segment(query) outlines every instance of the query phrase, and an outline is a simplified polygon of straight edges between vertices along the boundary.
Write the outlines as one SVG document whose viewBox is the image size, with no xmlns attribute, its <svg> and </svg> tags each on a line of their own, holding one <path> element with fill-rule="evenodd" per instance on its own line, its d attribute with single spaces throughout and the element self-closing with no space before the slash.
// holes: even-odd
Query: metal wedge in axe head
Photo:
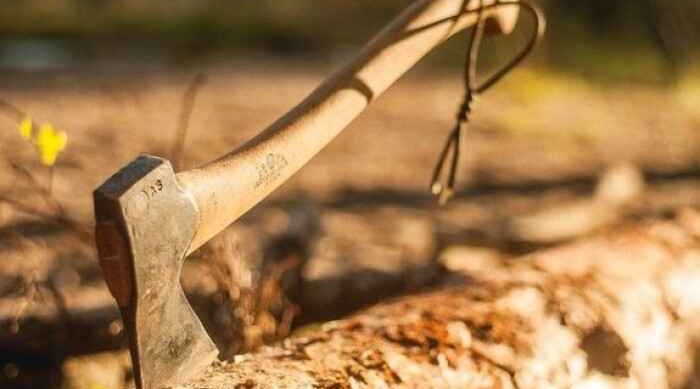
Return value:
<svg viewBox="0 0 700 389">
<path fill-rule="evenodd" d="M 326 81 L 299 105 L 239 149 L 199 168 L 175 174 L 168 160 L 150 156 L 141 156 L 110 178 L 94 192 L 97 249 L 106 281 L 119 306 L 129 339 L 136 384 L 140 389 L 151 389 L 178 384 L 203 371 L 217 357 L 217 350 L 187 301 L 179 282 L 181 269 L 186 256 L 234 221 L 284 182 L 327 144 L 375 99 L 428 52 L 454 34 L 485 19 L 487 31 L 509 33 L 516 23 L 519 3 L 494 0 L 419 0 L 402 13 L 364 48 L 358 56 Z"/>
</svg>

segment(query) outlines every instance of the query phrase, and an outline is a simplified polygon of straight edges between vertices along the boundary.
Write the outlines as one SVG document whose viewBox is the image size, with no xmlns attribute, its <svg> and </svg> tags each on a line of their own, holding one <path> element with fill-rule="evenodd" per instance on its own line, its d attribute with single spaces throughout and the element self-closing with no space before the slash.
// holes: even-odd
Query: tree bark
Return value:
<svg viewBox="0 0 700 389">
<path fill-rule="evenodd" d="M 700 323 L 700 215 L 692 211 L 683 211 L 674 220 L 641 222 L 635 226 L 508 261 L 464 258 L 462 269 L 440 290 L 407 297 L 376 306 L 347 319 L 308 328 L 277 346 L 266 348 L 256 353 L 238 356 L 232 362 L 218 362 L 203 375 L 183 388 L 486 388 L 698 388 Z"/>
</svg>

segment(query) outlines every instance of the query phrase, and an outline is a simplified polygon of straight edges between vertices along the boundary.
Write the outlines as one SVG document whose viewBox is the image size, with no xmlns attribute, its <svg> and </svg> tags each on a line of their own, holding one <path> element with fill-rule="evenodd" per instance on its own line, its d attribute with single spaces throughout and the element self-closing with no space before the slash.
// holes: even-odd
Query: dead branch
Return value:
<svg viewBox="0 0 700 389">
<path fill-rule="evenodd" d="M 182 168 L 183 159 L 186 137 L 191 115 L 194 107 L 195 100 L 199 91 L 206 81 L 206 75 L 202 73 L 198 73 L 191 81 L 183 95 L 178 121 L 176 134 L 171 152 L 171 156 L 173 167 L 177 170 Z"/>
<path fill-rule="evenodd" d="M 273 387 L 296 388 L 608 388 L 669 388 L 698 387 L 693 374 L 699 337 L 700 309 L 700 214 L 686 210 L 674 221 L 647 222 L 623 231 L 585 240 L 511 261 L 488 260 L 471 262 L 464 257 L 464 268 L 450 285 L 438 291 L 404 298 L 369 309 L 350 318 L 303 331 L 281 345 L 215 365 L 203 377 L 181 388 L 254 388 Z"/>
</svg>

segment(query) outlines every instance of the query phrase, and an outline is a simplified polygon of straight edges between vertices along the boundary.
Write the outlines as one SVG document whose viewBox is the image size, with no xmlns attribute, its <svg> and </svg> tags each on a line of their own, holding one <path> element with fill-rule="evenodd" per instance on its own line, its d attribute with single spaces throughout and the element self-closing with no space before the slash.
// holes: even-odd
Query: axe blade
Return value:
<svg viewBox="0 0 700 389">
<path fill-rule="evenodd" d="M 179 186 L 170 163 L 164 159 L 143 155 L 113 176 L 94 192 L 96 237 L 100 261 L 107 283 L 119 306 L 130 343 L 130 349 L 136 384 L 140 389 L 154 389 L 182 382 L 202 372 L 216 358 L 218 351 L 187 300 L 180 284 L 180 276 L 185 257 L 198 223 L 198 210 L 192 197 Z"/>
</svg>

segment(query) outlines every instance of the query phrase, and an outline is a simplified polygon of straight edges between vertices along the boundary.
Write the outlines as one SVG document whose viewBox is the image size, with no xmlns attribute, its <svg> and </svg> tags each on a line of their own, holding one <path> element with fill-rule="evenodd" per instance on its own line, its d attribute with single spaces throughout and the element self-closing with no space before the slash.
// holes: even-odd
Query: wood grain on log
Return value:
<svg viewBox="0 0 700 389">
<path fill-rule="evenodd" d="M 700 323 L 700 215 L 686 210 L 674 221 L 645 222 L 635 227 L 509 261 L 489 260 L 472 263 L 466 258 L 460 275 L 441 290 L 408 297 L 376 306 L 347 319 L 322 325 L 260 352 L 236 357 L 235 361 L 217 363 L 203 376 L 183 388 L 439 388 L 697 388 L 697 349 Z"/>
</svg>

